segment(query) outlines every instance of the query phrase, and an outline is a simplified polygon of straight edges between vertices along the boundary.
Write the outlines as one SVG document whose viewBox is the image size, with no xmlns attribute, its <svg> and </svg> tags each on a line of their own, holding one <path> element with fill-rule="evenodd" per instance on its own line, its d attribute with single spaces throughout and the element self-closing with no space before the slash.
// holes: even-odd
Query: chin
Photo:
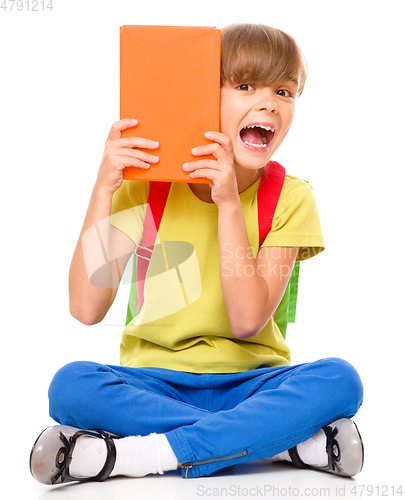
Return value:
<svg viewBox="0 0 405 500">
<path fill-rule="evenodd" d="M 272 155 L 267 154 L 260 157 L 252 157 L 252 155 L 248 155 L 244 154 L 245 155 L 235 155 L 235 163 L 239 165 L 243 168 L 249 170 L 259 170 L 265 166 L 270 160 Z"/>
</svg>

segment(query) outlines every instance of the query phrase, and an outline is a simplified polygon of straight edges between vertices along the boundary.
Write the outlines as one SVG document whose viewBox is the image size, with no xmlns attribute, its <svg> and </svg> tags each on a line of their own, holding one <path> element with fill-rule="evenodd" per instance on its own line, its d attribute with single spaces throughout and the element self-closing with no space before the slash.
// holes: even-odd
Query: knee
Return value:
<svg viewBox="0 0 405 500">
<path fill-rule="evenodd" d="M 351 411 L 354 415 L 363 402 L 363 385 L 360 377 L 356 369 L 348 362 L 339 358 L 328 358 L 320 361 L 324 366 L 325 374 L 333 385 L 331 385 L 331 389 L 335 394 L 339 394 L 341 398 L 345 400 L 346 405 L 352 409 Z"/>
<path fill-rule="evenodd" d="M 67 425 L 66 418 L 61 417 L 71 411 L 74 406 L 80 404 L 80 397 L 83 387 L 83 377 L 95 371 L 95 363 L 78 361 L 67 364 L 57 371 L 52 380 L 48 391 L 49 405 L 49 411 L 52 418 L 59 422 L 63 421 Z"/>
</svg>

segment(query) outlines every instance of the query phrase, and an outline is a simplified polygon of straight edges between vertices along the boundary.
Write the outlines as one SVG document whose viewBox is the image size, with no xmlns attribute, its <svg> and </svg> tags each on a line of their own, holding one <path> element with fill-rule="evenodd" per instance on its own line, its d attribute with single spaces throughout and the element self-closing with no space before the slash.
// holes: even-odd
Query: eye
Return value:
<svg viewBox="0 0 405 500">
<path fill-rule="evenodd" d="M 251 91 L 255 90 L 253 86 L 249 84 L 241 84 L 236 87 L 238 90 L 245 91 Z"/>
<path fill-rule="evenodd" d="M 285 97 L 293 97 L 293 93 L 290 91 L 286 89 L 280 89 L 276 91 L 276 94 Z"/>
</svg>

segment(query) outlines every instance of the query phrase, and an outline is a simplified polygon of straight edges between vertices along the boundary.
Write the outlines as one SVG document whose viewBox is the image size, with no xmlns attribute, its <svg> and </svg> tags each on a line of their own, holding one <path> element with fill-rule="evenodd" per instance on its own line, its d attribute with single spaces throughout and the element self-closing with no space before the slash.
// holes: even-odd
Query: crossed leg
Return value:
<svg viewBox="0 0 405 500">
<path fill-rule="evenodd" d="M 76 362 L 65 366 L 56 374 L 49 391 L 50 414 L 59 423 L 87 429 L 101 428 L 122 436 L 164 434 L 183 469 L 183 476 L 192 477 L 206 476 L 222 468 L 242 462 L 258 460 L 276 455 L 308 439 L 327 424 L 342 417 L 352 417 L 362 403 L 362 385 L 356 370 L 344 360 L 331 358 L 292 367 L 262 368 L 253 371 L 234 374 L 193 374 L 154 368 L 136 368 L 114 367 L 84 362 Z"/>
</svg>

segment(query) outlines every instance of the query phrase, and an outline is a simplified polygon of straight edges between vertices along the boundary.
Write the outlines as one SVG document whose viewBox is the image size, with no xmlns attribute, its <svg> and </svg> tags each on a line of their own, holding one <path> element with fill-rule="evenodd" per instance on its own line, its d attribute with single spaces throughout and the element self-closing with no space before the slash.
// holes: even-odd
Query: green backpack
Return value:
<svg viewBox="0 0 405 500">
<path fill-rule="evenodd" d="M 135 317 L 134 311 L 140 311 L 142 307 L 144 298 L 144 284 L 156 237 L 160 224 L 170 189 L 171 183 L 167 182 L 150 182 L 147 213 L 145 217 L 144 230 L 141 241 L 134 254 L 133 268 L 130 293 L 127 311 L 126 325 Z M 267 164 L 259 186 L 257 197 L 259 233 L 259 247 L 261 246 L 271 229 L 272 222 L 285 177 L 285 168 L 275 161 L 271 161 Z M 288 285 L 273 318 L 284 338 L 286 338 L 287 324 L 295 322 L 300 262 L 296 262 L 293 269 Z"/>
</svg>

